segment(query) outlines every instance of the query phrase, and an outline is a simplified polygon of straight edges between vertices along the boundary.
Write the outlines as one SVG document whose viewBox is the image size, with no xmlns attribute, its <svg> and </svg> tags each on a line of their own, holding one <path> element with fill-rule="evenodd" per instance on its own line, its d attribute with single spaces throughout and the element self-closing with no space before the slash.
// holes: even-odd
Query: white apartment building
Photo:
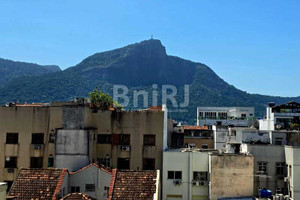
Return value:
<svg viewBox="0 0 300 200">
<path fill-rule="evenodd" d="M 285 146 L 285 153 L 287 168 L 287 176 L 285 179 L 286 183 L 287 181 L 288 192 L 289 196 L 293 199 L 296 200 L 300 199 L 300 161 L 299 157 L 300 153 L 300 147 L 298 146 Z"/>
<path fill-rule="evenodd" d="M 208 200 L 209 198 L 209 151 L 201 151 L 185 149 L 174 149 L 174 150 L 163 151 L 163 161 L 162 199 L 165 200 L 193 200 L 191 199 Z"/>
<path fill-rule="evenodd" d="M 297 128 L 294 126 L 296 125 L 300 126 L 300 104 L 296 102 L 287 102 L 289 103 L 278 105 L 277 106 L 273 103 L 269 103 L 269 104 L 266 109 L 266 115 L 263 119 L 259 120 L 259 129 L 262 130 L 284 130 L 288 129 L 288 130 Z"/>
<path fill-rule="evenodd" d="M 249 126 L 254 122 L 254 114 L 255 110 L 254 107 L 197 107 L 197 125 L 200 126 L 206 125 L 209 126 L 216 125 L 214 124 L 229 126 L 229 125 L 236 126 L 248 127 Z"/>
</svg>

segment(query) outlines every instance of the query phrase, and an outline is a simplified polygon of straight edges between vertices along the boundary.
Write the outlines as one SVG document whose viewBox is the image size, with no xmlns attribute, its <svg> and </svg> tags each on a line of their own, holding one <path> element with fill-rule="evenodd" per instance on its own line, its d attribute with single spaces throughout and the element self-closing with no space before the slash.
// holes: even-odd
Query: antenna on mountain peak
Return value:
<svg viewBox="0 0 300 200">
<path fill-rule="evenodd" d="M 153 34 L 151 34 L 151 40 L 153 40 Z"/>
</svg>

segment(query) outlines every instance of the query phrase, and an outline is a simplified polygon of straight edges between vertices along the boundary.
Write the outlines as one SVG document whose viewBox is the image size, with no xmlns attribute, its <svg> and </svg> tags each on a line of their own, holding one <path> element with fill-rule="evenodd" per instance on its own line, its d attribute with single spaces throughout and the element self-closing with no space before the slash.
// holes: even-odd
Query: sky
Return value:
<svg viewBox="0 0 300 200">
<path fill-rule="evenodd" d="M 110 50 L 148 39 L 153 35 L 154 39 L 159 39 L 166 48 L 168 54 L 194 61 L 204 63 L 214 70 L 220 77 L 230 84 L 244 91 L 261 94 L 281 96 L 300 96 L 300 0 L 151 0 L 84 0 L 28 0 L 24 1 L 16 0 L 0 0 L 0 57 L 17 61 L 31 62 L 41 64 L 53 64 L 58 65 L 63 69 L 77 64 L 85 58 L 95 53 Z"/>
</svg>

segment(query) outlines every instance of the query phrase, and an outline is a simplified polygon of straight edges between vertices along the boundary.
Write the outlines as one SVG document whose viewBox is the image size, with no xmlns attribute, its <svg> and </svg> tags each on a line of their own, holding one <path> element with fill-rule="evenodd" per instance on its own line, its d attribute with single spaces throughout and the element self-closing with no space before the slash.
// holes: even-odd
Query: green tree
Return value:
<svg viewBox="0 0 300 200">
<path fill-rule="evenodd" d="M 114 102 L 111 96 L 105 93 L 101 92 L 101 86 L 99 90 L 96 87 L 94 91 L 89 93 L 89 95 L 91 103 L 91 107 L 94 108 L 104 111 L 104 110 L 108 110 L 113 107 L 114 103 Z"/>
</svg>

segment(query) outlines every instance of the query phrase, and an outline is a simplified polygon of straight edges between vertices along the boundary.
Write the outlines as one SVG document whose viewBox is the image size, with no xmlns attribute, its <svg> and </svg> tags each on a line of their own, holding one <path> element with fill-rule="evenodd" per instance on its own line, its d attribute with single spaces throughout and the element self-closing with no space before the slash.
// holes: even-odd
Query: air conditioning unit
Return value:
<svg viewBox="0 0 300 200">
<path fill-rule="evenodd" d="M 35 145 L 32 147 L 36 150 L 37 150 L 41 149 L 41 145 Z"/>
<path fill-rule="evenodd" d="M 199 182 L 195 181 L 193 181 L 192 184 L 194 186 L 199 186 Z"/>
<path fill-rule="evenodd" d="M 176 185 L 181 185 L 181 180 L 175 180 L 172 182 Z"/>
<path fill-rule="evenodd" d="M 207 182 L 205 181 L 199 181 L 199 186 L 207 186 Z"/>
<path fill-rule="evenodd" d="M 121 146 L 121 151 L 128 151 L 126 152 L 130 151 L 130 146 Z"/>
<path fill-rule="evenodd" d="M 14 173 L 14 169 L 12 168 L 8 168 L 7 171 L 9 173 Z"/>
</svg>

